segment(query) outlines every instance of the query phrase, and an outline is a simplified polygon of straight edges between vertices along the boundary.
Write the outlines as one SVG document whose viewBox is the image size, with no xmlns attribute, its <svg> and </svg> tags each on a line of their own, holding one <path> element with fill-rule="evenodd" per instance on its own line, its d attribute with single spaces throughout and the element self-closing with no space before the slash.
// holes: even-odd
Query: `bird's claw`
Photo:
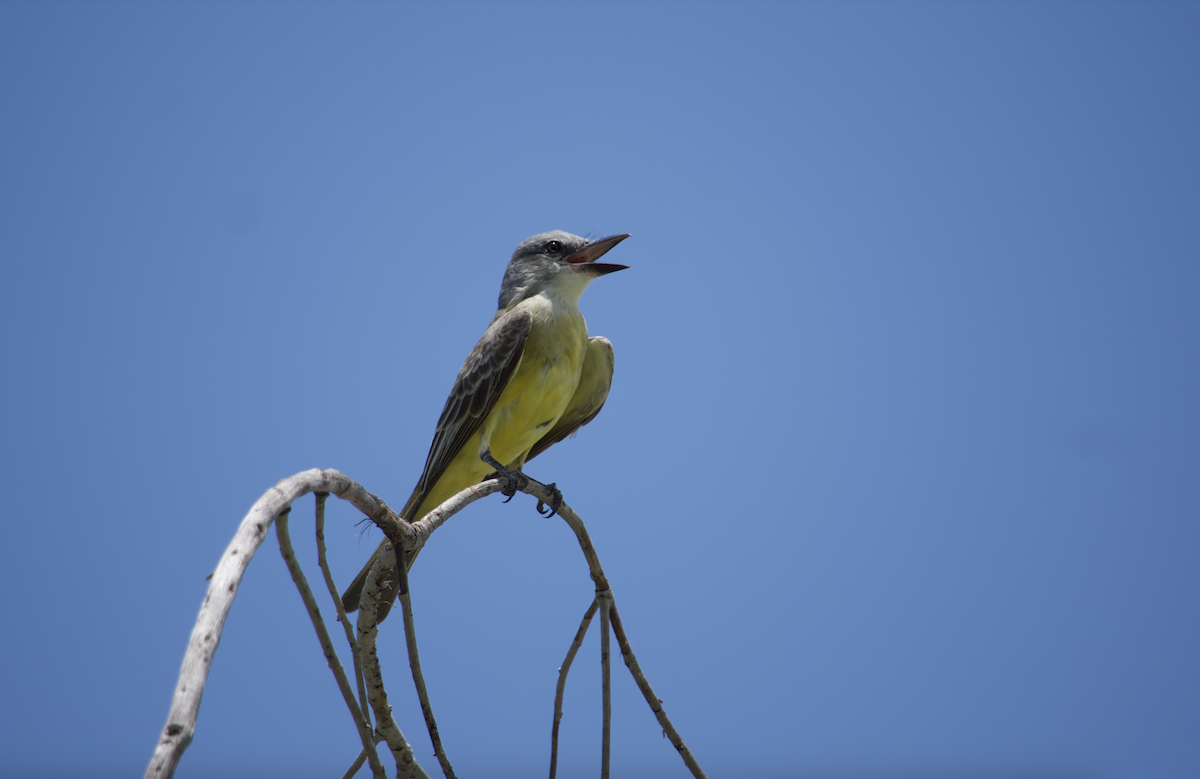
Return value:
<svg viewBox="0 0 1200 779">
<path fill-rule="evenodd" d="M 519 470 L 512 470 L 503 466 L 494 458 L 489 450 L 485 450 L 481 455 L 481 459 L 495 469 L 494 473 L 490 474 L 488 478 L 496 478 L 502 482 L 501 494 L 506 496 L 505 504 L 514 497 L 516 492 L 528 486 L 529 478 Z"/>
<path fill-rule="evenodd" d="M 549 507 L 539 499 L 536 509 L 538 513 L 548 518 L 552 517 L 557 513 L 563 502 L 563 497 L 561 491 L 557 488 L 555 483 L 550 483 L 547 487 L 551 494 L 551 499 Z"/>
<path fill-rule="evenodd" d="M 503 485 L 500 493 L 506 496 L 504 503 L 509 502 L 515 495 L 517 491 L 523 489 L 528 486 L 529 478 L 519 471 L 505 469 L 498 474 L 498 477 L 501 481 Z"/>
</svg>

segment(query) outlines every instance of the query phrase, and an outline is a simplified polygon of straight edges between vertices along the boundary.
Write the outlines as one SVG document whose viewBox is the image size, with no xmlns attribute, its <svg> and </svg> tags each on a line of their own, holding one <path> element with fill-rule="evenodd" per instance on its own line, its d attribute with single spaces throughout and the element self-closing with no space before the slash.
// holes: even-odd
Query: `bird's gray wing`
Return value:
<svg viewBox="0 0 1200 779">
<path fill-rule="evenodd" d="M 589 339 L 578 387 L 560 418 L 551 430 L 534 444 L 524 461 L 529 461 L 551 446 L 563 440 L 594 419 L 602 408 L 608 395 L 614 370 L 614 352 L 611 343 L 604 337 L 594 337 Z"/>
<path fill-rule="evenodd" d="M 409 520 L 420 519 L 412 515 L 421 505 L 450 463 L 480 426 L 509 382 L 522 357 L 526 340 L 531 328 L 532 314 L 526 309 L 517 308 L 497 318 L 488 329 L 464 362 L 438 422 L 422 476 L 400 515 Z M 392 554 L 386 538 L 343 594 L 343 606 L 348 613 L 357 610 L 367 576 L 376 558 L 384 554 Z M 398 593 L 400 582 L 389 559 L 390 580 L 381 593 L 377 616 L 379 623 L 385 619 Z M 419 549 L 409 556 L 410 567 Z"/>
<path fill-rule="evenodd" d="M 464 362 L 438 422 L 422 475 L 401 515 L 413 521 L 420 518 L 410 516 L 421 504 L 463 446 L 479 428 L 495 404 L 514 373 L 523 355 L 525 343 L 532 326 L 532 314 L 527 308 L 515 308 L 494 321 Z"/>
</svg>

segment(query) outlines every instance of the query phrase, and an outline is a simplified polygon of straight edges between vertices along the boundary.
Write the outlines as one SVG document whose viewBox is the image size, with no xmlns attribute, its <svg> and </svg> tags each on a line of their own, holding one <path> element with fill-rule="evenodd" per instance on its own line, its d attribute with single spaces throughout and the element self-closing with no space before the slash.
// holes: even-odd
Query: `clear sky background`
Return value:
<svg viewBox="0 0 1200 779">
<path fill-rule="evenodd" d="M 530 465 L 587 520 L 643 667 L 709 776 L 1197 777 L 1200 761 L 1200 5 L 1188 3 L 646 3 L 242 4 L 0 3 L 0 302 L 5 541 L 0 580 L 9 602 L 0 658 L 0 775 L 33 778 L 140 776 L 163 726 L 183 651 L 213 568 L 245 512 L 275 481 L 311 467 L 337 468 L 398 507 L 419 476 L 435 421 L 461 362 L 491 318 L 505 262 L 520 240 L 544 230 L 633 235 L 609 256 L 632 269 L 596 281 L 582 299 L 591 330 L 614 342 L 617 369 L 608 405 L 593 424 Z M 414 599 L 429 686 L 448 751 L 462 777 L 542 776 L 547 771 L 554 678 L 593 589 L 570 532 L 523 497 L 478 503 L 439 532 L 414 569 Z M 272 538 L 256 557 L 234 607 L 179 777 L 337 777 L 357 752 L 356 737 Z M 621 666 L 615 672 L 614 777 L 683 777 L 688 775 Z M 600 663 L 593 635 L 568 685 L 561 776 L 598 775 Z M 399 620 L 388 622 L 381 646 L 399 720 L 429 770 L 437 771 L 407 679 Z M 378 543 L 342 505 L 328 528 L 336 574 L 347 582 Z M 311 561 L 311 498 L 293 512 L 293 535 Z"/>
</svg>

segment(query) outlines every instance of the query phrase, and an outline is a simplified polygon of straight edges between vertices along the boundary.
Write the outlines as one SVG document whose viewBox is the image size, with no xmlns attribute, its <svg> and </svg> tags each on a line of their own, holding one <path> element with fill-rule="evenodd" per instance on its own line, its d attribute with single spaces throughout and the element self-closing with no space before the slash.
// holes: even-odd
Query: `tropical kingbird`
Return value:
<svg viewBox="0 0 1200 779">
<path fill-rule="evenodd" d="M 588 337 L 586 323 L 577 303 L 592 278 L 628 267 L 595 261 L 629 235 L 616 235 L 592 241 L 565 232 L 555 231 L 532 236 L 517 247 L 504 274 L 497 313 L 481 339 L 465 360 L 439 419 L 423 473 L 399 516 L 413 522 L 465 488 L 496 474 L 505 481 L 505 494 L 511 496 L 520 485 L 524 463 L 590 422 L 600 412 L 609 391 L 614 365 L 612 344 L 604 337 Z M 380 622 L 387 616 L 401 586 L 388 540 L 383 542 L 342 596 L 347 613 L 357 609 L 367 575 L 378 556 L 387 554 L 393 566 L 377 612 Z M 416 555 L 417 549 L 408 555 L 409 566 Z"/>
</svg>

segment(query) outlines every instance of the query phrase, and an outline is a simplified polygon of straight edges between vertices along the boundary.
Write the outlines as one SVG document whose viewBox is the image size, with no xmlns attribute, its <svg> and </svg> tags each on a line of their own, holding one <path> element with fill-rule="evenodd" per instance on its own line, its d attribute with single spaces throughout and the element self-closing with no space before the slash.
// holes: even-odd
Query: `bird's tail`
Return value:
<svg viewBox="0 0 1200 779">
<path fill-rule="evenodd" d="M 388 558 L 385 562 L 385 583 L 380 595 L 377 612 L 377 621 L 381 623 L 388 615 L 399 593 L 400 579 L 396 569 L 396 559 L 389 541 L 384 539 L 371 557 L 343 594 L 342 603 L 346 612 L 351 613 L 359 609 L 361 596 L 369 573 L 376 560 L 385 554 Z M 419 549 L 408 556 L 408 570 L 410 570 L 420 550 Z"/>
</svg>

